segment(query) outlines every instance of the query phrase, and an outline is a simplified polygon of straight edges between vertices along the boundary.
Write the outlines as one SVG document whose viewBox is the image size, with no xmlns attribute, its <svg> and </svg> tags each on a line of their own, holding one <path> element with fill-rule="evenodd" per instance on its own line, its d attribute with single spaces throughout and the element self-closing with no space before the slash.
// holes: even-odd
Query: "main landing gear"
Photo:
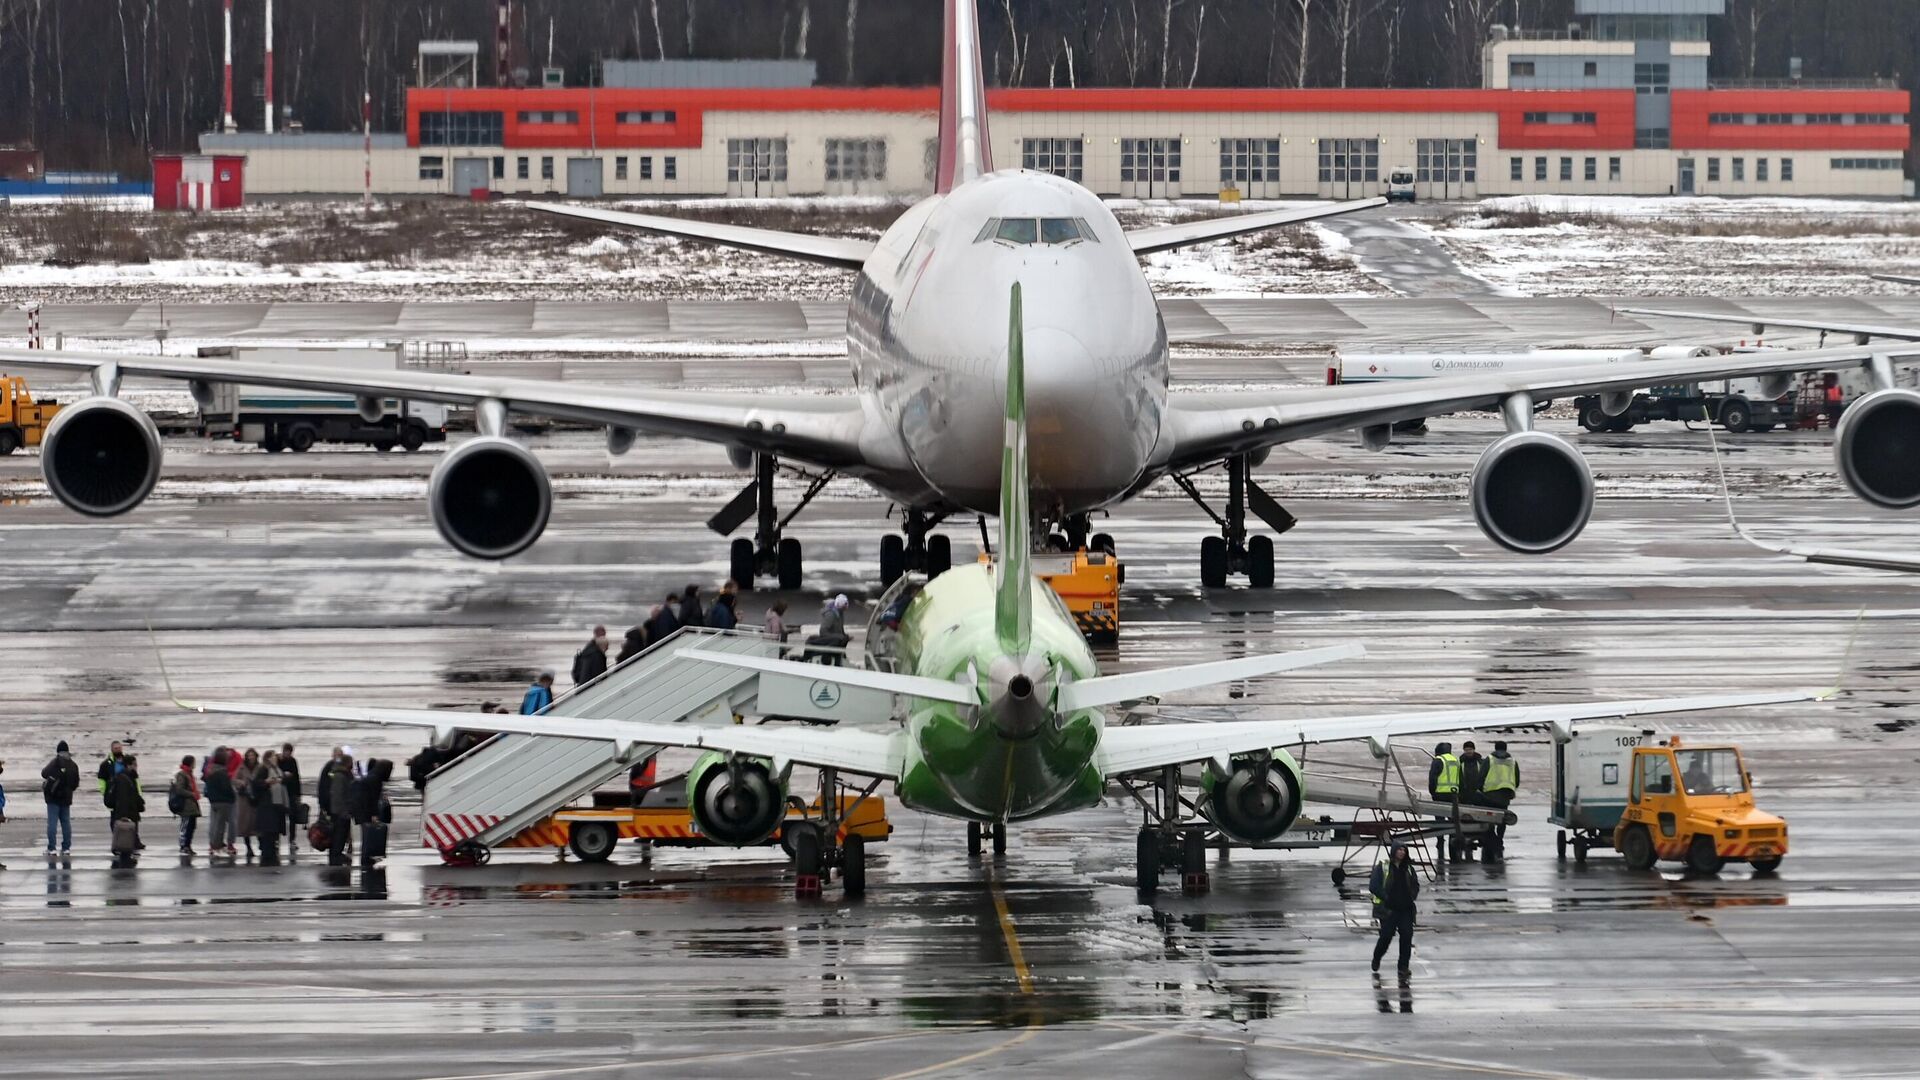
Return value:
<svg viewBox="0 0 1920 1080">
<path fill-rule="evenodd" d="M 815 474 L 788 467 L 808 484 L 797 504 L 782 517 L 774 500 L 774 478 L 780 464 L 772 454 L 752 454 L 751 458 L 756 477 L 732 500 L 708 520 L 708 527 L 723 536 L 732 534 L 751 517 L 757 519 L 754 539 L 734 538 L 730 550 L 730 576 L 741 590 L 753 590 L 758 576 L 774 575 L 781 590 L 795 590 L 801 587 L 803 563 L 800 541 L 782 536 L 785 528 L 835 476 L 831 470 Z"/>
<path fill-rule="evenodd" d="M 922 572 L 930 580 L 947 571 L 952 565 L 951 542 L 947 536 L 931 532 L 946 518 L 944 513 L 931 514 L 910 509 L 904 513 L 901 533 L 891 533 L 882 537 L 880 548 L 880 578 L 883 591 L 909 570 Z"/>
<path fill-rule="evenodd" d="M 1211 891 L 1206 852 L 1214 830 L 1195 805 L 1181 797 L 1180 774 L 1178 766 L 1163 767 L 1159 783 L 1143 789 L 1123 778 L 1120 784 L 1143 809 L 1143 824 L 1137 836 L 1137 887 L 1142 896 L 1150 896 L 1158 891 L 1160 874 L 1168 867 L 1180 867 L 1184 892 L 1197 895 Z"/>
<path fill-rule="evenodd" d="M 824 768 L 820 770 L 819 816 L 803 821 L 791 821 L 783 827 L 782 844 L 793 858 L 795 870 L 795 894 L 799 897 L 818 897 L 835 869 L 839 870 L 844 893 L 849 898 L 863 896 L 866 890 L 866 840 L 864 836 L 845 829 L 844 825 L 855 809 L 879 787 L 877 779 L 861 790 L 851 804 L 842 807 L 843 788 L 836 769 Z"/>
<path fill-rule="evenodd" d="M 1224 588 L 1230 575 L 1244 574 L 1253 588 L 1271 588 L 1275 580 L 1274 544 L 1270 536 L 1248 534 L 1246 518 L 1249 509 L 1279 536 L 1295 526 L 1298 520 L 1253 481 L 1250 470 L 1266 458 L 1264 450 L 1255 455 L 1243 455 L 1227 459 L 1223 464 L 1228 477 L 1228 501 L 1224 516 L 1209 505 L 1192 480 L 1199 472 L 1172 475 L 1174 482 L 1221 527 L 1221 535 L 1203 539 L 1201 554 L 1201 581 L 1204 588 Z"/>
<path fill-rule="evenodd" d="M 1007 850 L 1008 835 L 1006 823 L 988 824 L 969 822 L 967 828 L 967 838 L 968 854 L 971 859 L 981 857 L 985 843 L 991 842 L 993 856 L 1004 856 Z"/>
</svg>

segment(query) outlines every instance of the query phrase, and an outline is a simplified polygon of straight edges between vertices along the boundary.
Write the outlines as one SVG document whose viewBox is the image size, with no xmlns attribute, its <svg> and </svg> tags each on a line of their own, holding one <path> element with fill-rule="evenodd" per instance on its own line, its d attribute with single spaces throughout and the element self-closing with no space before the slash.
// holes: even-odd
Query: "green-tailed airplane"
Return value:
<svg viewBox="0 0 1920 1080">
<path fill-rule="evenodd" d="M 1066 608 L 1032 573 L 1021 300 L 1018 284 L 1012 286 L 1007 344 L 998 561 L 954 567 L 921 587 L 902 613 L 889 671 L 824 665 L 687 648 L 682 657 L 892 695 L 896 725 L 884 731 L 642 722 L 575 716 L 487 716 L 486 728 L 529 735 L 611 740 L 623 760 L 640 760 L 664 746 L 704 750 L 688 785 L 695 819 L 708 837 L 744 845 L 764 841 L 783 820 L 787 779 L 796 764 L 893 781 L 901 804 L 923 812 L 967 821 L 1003 836 L 1007 824 L 1094 806 L 1116 780 L 1141 776 L 1157 782 L 1184 765 L 1201 767 L 1201 810 L 1218 830 L 1240 841 L 1271 840 L 1293 826 L 1307 791 L 1301 768 L 1284 747 L 1364 738 L 1380 746 L 1397 736 L 1774 704 L 1818 698 L 1819 692 L 1787 692 L 1492 708 L 1295 720 L 1106 726 L 1103 708 L 1208 685 L 1263 676 L 1362 654 L 1360 646 L 1340 646 L 1104 676 Z M 459 718 L 444 711 L 178 702 L 196 711 L 446 729 Z M 1160 869 L 1143 830 L 1140 884 L 1148 888 Z"/>
</svg>

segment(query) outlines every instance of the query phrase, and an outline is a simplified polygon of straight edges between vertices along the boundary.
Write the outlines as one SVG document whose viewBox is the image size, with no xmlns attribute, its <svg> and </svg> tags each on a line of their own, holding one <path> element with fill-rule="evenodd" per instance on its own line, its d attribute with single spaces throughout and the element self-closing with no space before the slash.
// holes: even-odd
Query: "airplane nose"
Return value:
<svg viewBox="0 0 1920 1080">
<path fill-rule="evenodd" d="M 1083 506 L 1109 498 L 1132 482 L 1143 465 L 1136 436 L 1140 428 L 1139 405 L 1123 371 L 1103 365 L 1077 336 L 1056 326 L 1029 327 L 1025 336 L 1026 398 L 1030 461 L 1036 489 L 1052 492 L 1065 506 Z"/>
</svg>

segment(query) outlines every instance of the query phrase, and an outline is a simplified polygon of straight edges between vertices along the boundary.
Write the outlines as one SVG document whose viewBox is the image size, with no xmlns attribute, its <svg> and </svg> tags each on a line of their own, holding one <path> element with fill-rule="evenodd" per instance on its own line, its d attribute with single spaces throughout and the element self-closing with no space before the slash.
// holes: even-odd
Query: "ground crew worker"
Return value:
<svg viewBox="0 0 1920 1080">
<path fill-rule="evenodd" d="M 1456 802 L 1460 793 L 1462 776 L 1460 760 L 1453 754 L 1451 742 L 1440 742 L 1435 747 L 1433 760 L 1430 766 L 1428 781 L 1429 794 L 1436 802 Z"/>
<path fill-rule="evenodd" d="M 1373 953 L 1371 968 L 1376 974 L 1394 936 L 1399 936 L 1398 973 L 1404 976 L 1409 974 L 1416 906 L 1420 885 L 1417 873 L 1411 863 L 1408 850 L 1403 844 L 1394 844 L 1387 859 L 1375 865 L 1370 884 L 1374 911 L 1379 927 L 1379 934 Z"/>
<path fill-rule="evenodd" d="M 1480 805 L 1479 797 L 1484 787 L 1484 781 L 1487 770 L 1487 759 L 1478 753 L 1476 745 L 1472 740 L 1464 741 L 1460 757 L 1461 769 L 1460 802 L 1472 805 Z"/>
<path fill-rule="evenodd" d="M 1494 745 L 1494 751 L 1487 764 L 1482 790 L 1482 801 L 1485 805 L 1503 810 L 1507 809 L 1516 793 L 1520 775 L 1517 763 L 1509 754 L 1506 742 L 1498 740 Z M 1503 821 L 1494 828 L 1498 841 L 1494 849 L 1496 858 L 1503 856 L 1504 837 L 1507 824 Z"/>
<path fill-rule="evenodd" d="M 1825 411 L 1830 428 L 1837 427 L 1843 411 L 1844 392 L 1839 382 L 1839 376 L 1835 373 L 1827 373 L 1824 377 L 1824 399 Z"/>
</svg>

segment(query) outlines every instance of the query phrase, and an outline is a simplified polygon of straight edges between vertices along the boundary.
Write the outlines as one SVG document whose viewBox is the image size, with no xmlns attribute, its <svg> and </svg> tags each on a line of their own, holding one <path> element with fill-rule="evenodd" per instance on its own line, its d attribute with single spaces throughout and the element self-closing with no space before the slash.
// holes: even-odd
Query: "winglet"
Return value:
<svg viewBox="0 0 1920 1080">
<path fill-rule="evenodd" d="M 1024 389 L 1023 324 L 1021 288 L 1017 282 L 1011 287 L 1000 518 L 1000 554 L 997 563 L 995 625 L 1000 647 L 1011 655 L 1023 655 L 1030 645 L 1032 596 L 1030 500 Z"/>
</svg>

